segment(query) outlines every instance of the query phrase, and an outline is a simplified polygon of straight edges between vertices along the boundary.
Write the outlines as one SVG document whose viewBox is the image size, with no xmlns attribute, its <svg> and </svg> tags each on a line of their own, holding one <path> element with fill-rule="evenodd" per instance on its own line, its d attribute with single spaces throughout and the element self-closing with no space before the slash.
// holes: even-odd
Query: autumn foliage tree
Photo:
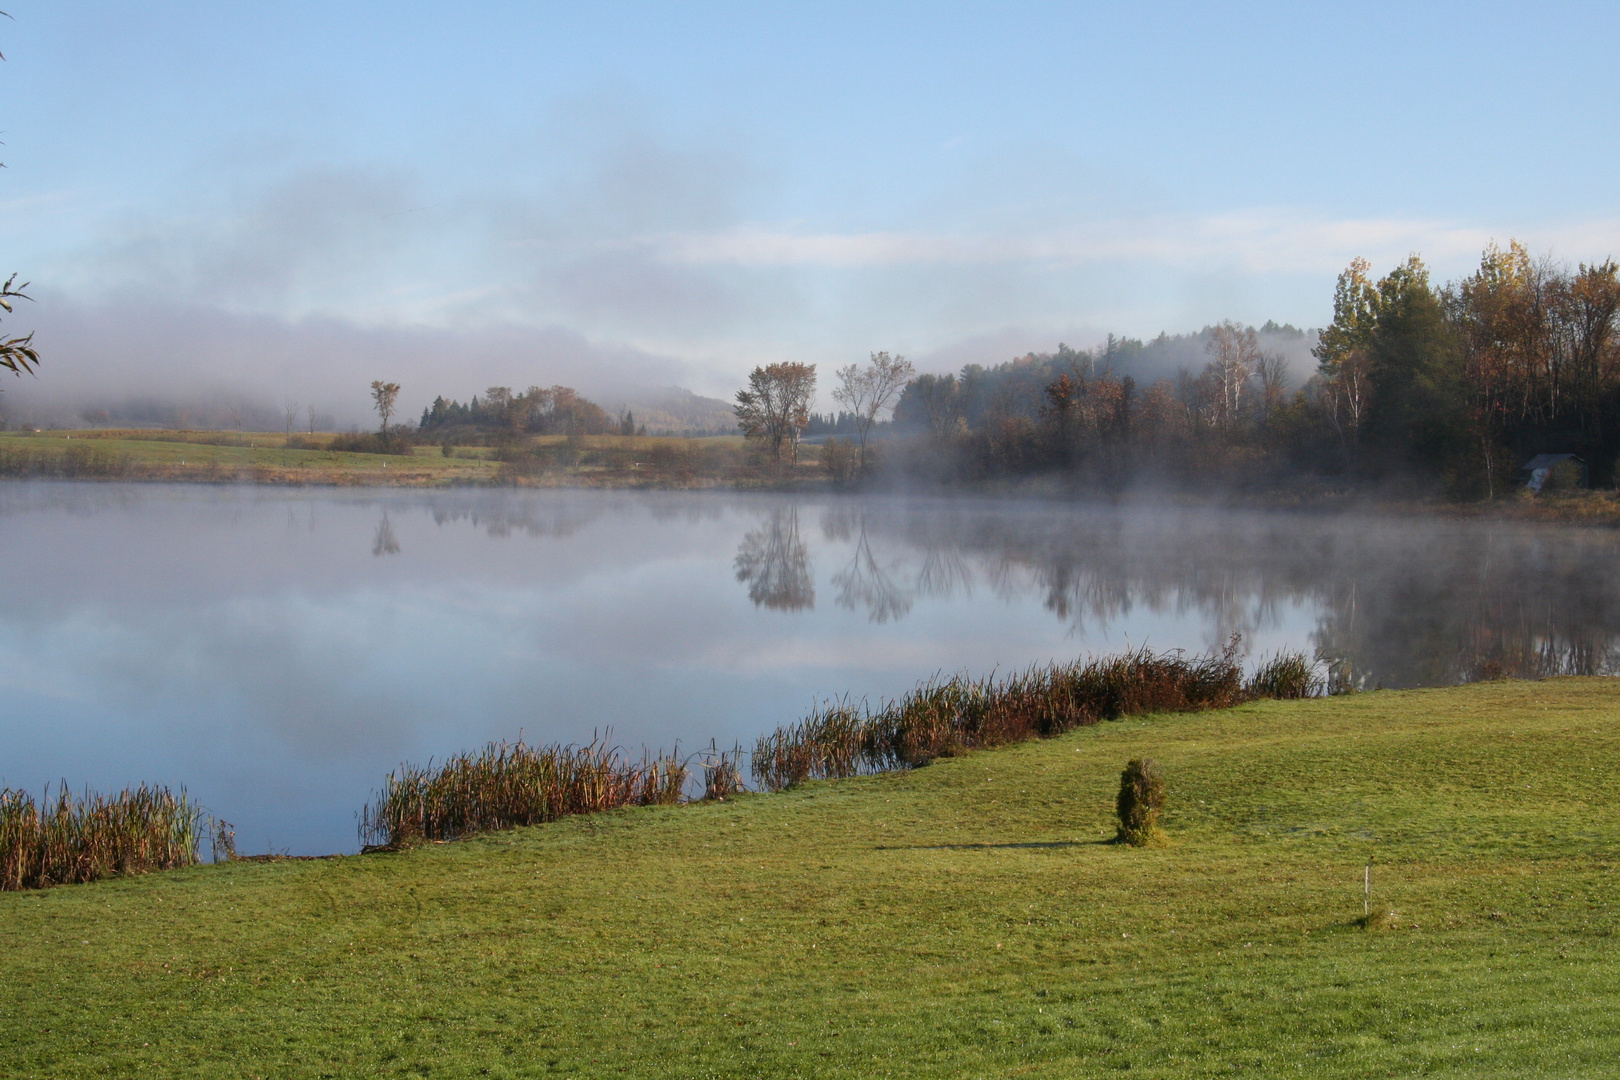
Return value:
<svg viewBox="0 0 1620 1080">
<path fill-rule="evenodd" d="M 489 387 L 482 398 L 475 395 L 468 404 L 438 396 L 423 412 L 418 424 L 418 431 L 438 437 L 493 438 L 500 442 L 513 442 L 526 435 L 597 435 L 622 432 L 622 419 L 613 418 L 597 404 L 581 396 L 572 388 L 559 385 L 545 388 L 532 385 L 520 392 L 506 386 Z"/>
<path fill-rule="evenodd" d="M 809 420 L 809 407 L 815 391 L 816 365 L 796 362 L 784 362 L 754 368 L 750 375 L 748 389 L 737 391 L 734 409 L 739 427 L 746 438 L 757 441 L 769 451 L 772 461 L 778 464 L 796 462 L 799 438 Z"/>
<path fill-rule="evenodd" d="M 1357 257 L 1337 279 L 1333 304 L 1334 317 L 1329 326 L 1321 331 L 1313 354 L 1317 360 L 1322 402 L 1346 463 L 1351 463 L 1359 446 L 1360 432 L 1370 388 L 1368 369 L 1372 333 L 1377 321 L 1378 293 L 1370 274 L 1370 263 Z"/>
<path fill-rule="evenodd" d="M 1523 246 L 1512 241 L 1505 251 L 1493 244 L 1484 251 L 1478 271 L 1449 287 L 1442 296 L 1448 320 L 1455 329 L 1466 384 L 1474 450 L 1491 494 L 1521 455 L 1542 450 L 1577 449 L 1594 456 L 1606 456 L 1613 441 L 1617 398 L 1620 393 L 1620 350 L 1617 346 L 1617 317 L 1620 313 L 1620 276 L 1612 259 L 1570 271 L 1547 260 L 1535 261 Z"/>
<path fill-rule="evenodd" d="M 1522 244 L 1487 247 L 1475 272 L 1447 284 L 1435 283 L 1422 259 L 1414 254 L 1379 276 L 1359 257 L 1337 278 L 1331 323 L 1315 335 L 1270 323 L 1259 329 L 1229 321 L 1186 335 L 1144 341 L 1111 338 L 1099 348 L 1024 355 L 995 366 L 967 364 L 955 375 L 922 375 L 905 384 L 893 409 L 895 431 L 914 438 L 895 441 L 886 459 L 920 479 L 973 481 L 1040 474 L 1068 486 L 1116 491 L 1133 482 L 1208 487 L 1329 489 L 1375 485 L 1460 498 L 1496 497 L 1518 486 L 1525 463 L 1540 454 L 1577 454 L 1573 475 L 1603 486 L 1620 480 L 1620 270 L 1614 259 L 1572 266 L 1532 256 Z M 1308 350 L 1317 362 L 1312 377 L 1289 366 Z M 853 365 L 838 373 L 845 384 L 863 373 Z M 841 387 L 840 402 L 862 402 Z"/>
<path fill-rule="evenodd" d="M 396 407 L 397 398 L 401 388 L 397 383 L 374 380 L 371 386 L 374 408 L 380 418 L 380 434 L 386 437 L 389 429 L 389 424 Z"/>
</svg>

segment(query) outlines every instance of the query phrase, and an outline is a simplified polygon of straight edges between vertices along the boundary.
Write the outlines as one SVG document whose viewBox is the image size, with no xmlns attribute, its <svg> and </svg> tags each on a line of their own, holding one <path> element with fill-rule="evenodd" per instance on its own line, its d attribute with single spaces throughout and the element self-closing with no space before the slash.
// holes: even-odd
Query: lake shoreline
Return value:
<svg viewBox="0 0 1620 1080">
<path fill-rule="evenodd" d="M 0 1032 L 17 1075 L 196 1074 L 356 1075 L 411 1064 L 445 1074 L 858 1074 L 885 1060 L 905 1075 L 1094 1075 L 1130 1060 L 1133 1074 L 1170 1079 L 1196 1059 L 1204 1070 L 1351 1076 L 1431 1070 L 1530 1076 L 1555 1056 L 1574 1075 L 1601 1074 L 1618 1053 L 1611 888 L 1615 776 L 1571 770 L 1570 761 L 1613 756 L 1614 731 L 1593 721 L 1614 699 L 1607 681 L 1561 679 L 1246 705 L 1230 710 L 1120 720 L 897 773 L 801 784 L 776 795 L 620 810 L 359 858 L 244 860 L 0 897 Z M 1111 844 L 1121 767 L 1152 756 L 1171 785 L 1162 847 Z M 1390 987 L 1399 987 L 1400 1038 L 1371 1038 L 1388 1025 Z"/>
<path fill-rule="evenodd" d="M 1024 498 L 872 497 L 832 493 L 91 483 L 46 481 L 0 485 L 0 517 L 25 570 L 8 576 L 3 602 L 11 724 L 0 725 L 0 781 L 34 790 L 61 776 L 104 792 L 144 779 L 188 782 L 196 799 L 236 825 L 242 850 L 320 854 L 354 847 L 351 797 L 397 765 L 521 736 L 536 744 L 587 742 L 602 729 L 626 747 L 743 743 L 812 714 L 830 687 L 873 702 L 904 695 L 932 673 L 1013 671 L 1143 646 L 1202 655 L 1240 632 L 1252 664 L 1283 651 L 1329 656 L 1362 688 L 1442 685 L 1501 674 L 1611 674 L 1620 670 L 1620 590 L 1609 573 L 1620 545 L 1616 530 L 1450 517 L 1133 503 L 1092 504 Z"/>
<path fill-rule="evenodd" d="M 840 485 L 813 473 L 782 479 L 759 477 L 688 477 L 605 470 L 565 470 L 515 477 L 455 476 L 369 464 L 303 468 L 256 466 L 232 469 L 189 465 L 129 469 L 110 475 L 93 470 L 80 474 L 0 475 L 0 483 L 77 482 L 121 484 L 326 490 L 509 491 L 689 492 L 787 494 L 843 498 L 916 497 L 1072 505 L 1158 507 L 1166 509 L 1338 515 L 1364 514 L 1388 517 L 1471 520 L 1620 529 L 1620 493 L 1592 491 L 1554 496 L 1518 496 L 1487 502 L 1458 503 L 1440 499 L 1386 498 L 1355 491 L 1304 496 L 1288 493 L 1204 493 L 1140 488 L 1120 493 L 1080 491 L 1038 481 L 965 485 Z"/>
<path fill-rule="evenodd" d="M 324 449 L 337 435 L 91 429 L 65 432 L 0 433 L 0 480 L 87 480 L 120 483 L 168 483 L 326 489 L 360 488 L 760 492 L 873 496 L 910 495 L 1240 510 L 1490 519 L 1528 523 L 1620 528 L 1620 492 L 1595 490 L 1536 495 L 1523 491 L 1489 501 L 1459 502 L 1397 490 L 1334 489 L 1320 485 L 1249 491 L 1228 487 L 1201 492 L 1140 484 L 1116 492 L 1078 487 L 1057 476 L 961 483 L 835 483 L 820 466 L 817 446 L 805 445 L 802 458 L 786 475 L 747 461 L 741 436 L 694 438 L 642 436 L 543 437 L 534 441 L 539 457 L 504 462 L 493 447 L 415 446 L 409 454 L 388 455 Z"/>
</svg>

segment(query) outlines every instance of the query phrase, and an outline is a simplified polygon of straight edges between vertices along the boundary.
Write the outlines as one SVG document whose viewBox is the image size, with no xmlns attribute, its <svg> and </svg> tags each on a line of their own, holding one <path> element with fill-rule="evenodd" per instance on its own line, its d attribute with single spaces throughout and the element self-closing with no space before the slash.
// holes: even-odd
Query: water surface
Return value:
<svg viewBox="0 0 1620 1080">
<path fill-rule="evenodd" d="M 1453 521 L 961 500 L 872 500 L 685 493 L 330 491 L 13 482 L 0 487 L 0 536 L 9 564 L 0 585 L 0 783 L 36 789 L 57 778 L 106 790 L 144 779 L 185 787 L 236 827 L 242 850 L 311 853 L 355 849 L 355 813 L 391 766 L 500 740 L 587 741 L 606 732 L 626 748 L 744 744 L 828 695 L 895 696 L 938 670 L 984 672 L 1140 645 L 1205 651 L 1239 633 L 1251 657 L 1285 647 L 1323 651 L 1364 686 L 1435 685 L 1491 674 L 1614 673 L 1620 653 L 1620 589 L 1612 582 L 1620 543 L 1611 532 Z"/>
</svg>

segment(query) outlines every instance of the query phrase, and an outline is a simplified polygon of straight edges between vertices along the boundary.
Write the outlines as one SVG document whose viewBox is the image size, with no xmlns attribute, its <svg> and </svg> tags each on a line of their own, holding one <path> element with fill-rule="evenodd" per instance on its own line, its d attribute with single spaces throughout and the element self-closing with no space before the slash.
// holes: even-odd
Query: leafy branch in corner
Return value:
<svg viewBox="0 0 1620 1080">
<path fill-rule="evenodd" d="M 34 375 L 34 368 L 39 364 L 39 355 L 32 345 L 33 335 L 31 331 L 27 336 L 0 341 L 0 366 L 8 369 L 20 376 L 24 371 Z M 13 273 L 0 288 L 0 306 L 8 315 L 14 311 L 10 301 L 15 298 L 30 299 L 23 291 L 30 284 L 26 282 L 19 286 L 15 285 L 17 275 Z M 0 16 L 11 17 L 8 13 L 0 11 Z M 0 61 L 5 58 L 0 53 Z"/>
<path fill-rule="evenodd" d="M 25 372 L 32 374 L 39 361 L 39 356 L 32 344 L 33 333 L 0 342 L 0 367 L 6 368 L 19 375 Z M 11 300 L 15 298 L 31 299 L 22 291 L 28 287 L 27 281 L 18 287 L 15 283 L 17 274 L 13 274 L 0 288 L 0 307 L 8 314 L 13 311 Z"/>
</svg>

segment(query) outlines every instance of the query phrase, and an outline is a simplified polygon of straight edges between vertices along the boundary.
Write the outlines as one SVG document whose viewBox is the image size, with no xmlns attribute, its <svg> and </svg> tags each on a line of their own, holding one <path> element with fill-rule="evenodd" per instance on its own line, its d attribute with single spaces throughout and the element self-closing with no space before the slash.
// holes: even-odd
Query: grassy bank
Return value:
<svg viewBox="0 0 1620 1080">
<path fill-rule="evenodd" d="M 481 446 L 417 445 L 402 454 L 367 453 L 341 449 L 350 438 L 329 433 L 291 436 L 262 433 L 94 429 L 0 434 L 0 476 L 145 481 L 423 487 L 488 484 L 588 487 L 694 487 L 780 483 L 784 477 L 765 473 L 745 455 L 742 437 L 672 438 L 641 436 L 535 436 L 505 450 Z M 799 470 L 787 478 L 795 482 L 822 480 L 810 447 Z"/>
<path fill-rule="evenodd" d="M 1619 1058 L 1620 930 L 1620 713 L 1612 681 L 1560 680 L 1244 705 L 1228 711 L 1110 721 L 1056 738 L 940 760 L 914 771 L 825 782 L 714 804 L 640 807 L 398 853 L 313 861 L 240 862 L 0 898 L 0 1075 L 395 1076 L 918 1076 L 1273 1075 L 1604 1076 Z M 1107 844 L 1121 765 L 1145 753 L 1161 762 L 1169 783 L 1168 847 L 1133 851 Z M 1396 911 L 1386 930 L 1361 929 L 1363 867 L 1371 857 L 1374 901 Z"/>
</svg>

